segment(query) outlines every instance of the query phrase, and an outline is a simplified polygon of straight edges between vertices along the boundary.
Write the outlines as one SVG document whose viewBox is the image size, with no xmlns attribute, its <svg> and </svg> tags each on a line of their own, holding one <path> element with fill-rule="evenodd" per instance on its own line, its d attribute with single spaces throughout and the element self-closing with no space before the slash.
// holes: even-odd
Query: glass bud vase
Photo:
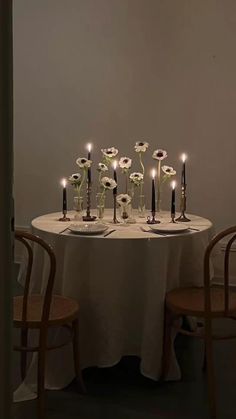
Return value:
<svg viewBox="0 0 236 419">
<path fill-rule="evenodd" d="M 97 210 L 97 215 L 98 219 L 102 220 L 104 218 L 105 206 L 105 194 L 102 193 L 102 192 L 98 192 L 96 196 Z"/>
<path fill-rule="evenodd" d="M 80 221 L 82 220 L 83 212 L 83 197 L 79 196 L 74 196 L 73 203 L 74 201 L 73 209 L 74 207 L 75 213 L 74 219 Z"/>
<path fill-rule="evenodd" d="M 145 196 L 142 194 L 140 194 L 139 197 L 138 212 L 138 216 L 141 218 L 145 218 L 146 216 L 145 200 Z"/>
<path fill-rule="evenodd" d="M 123 223 L 125 224 L 129 223 L 129 219 L 131 212 L 131 205 L 129 204 L 125 205 L 120 205 L 119 207 L 120 213 L 120 217 Z"/>
<path fill-rule="evenodd" d="M 133 208 L 134 192 L 134 187 L 132 187 L 129 191 L 129 193 L 128 193 L 131 198 L 131 202 L 128 204 L 129 210 L 129 215 L 127 223 L 132 224 L 136 223 L 136 222 L 133 212 Z"/>
</svg>

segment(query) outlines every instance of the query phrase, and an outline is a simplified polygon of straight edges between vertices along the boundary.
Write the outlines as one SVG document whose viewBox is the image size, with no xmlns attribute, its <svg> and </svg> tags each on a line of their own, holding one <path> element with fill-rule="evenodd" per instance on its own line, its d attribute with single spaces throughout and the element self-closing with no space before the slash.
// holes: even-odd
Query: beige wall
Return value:
<svg viewBox="0 0 236 419">
<path fill-rule="evenodd" d="M 15 180 L 16 220 L 18 225 L 28 225 L 34 216 L 60 209 L 61 200 L 58 179 L 77 170 L 74 161 L 77 156 L 84 154 L 84 142 L 91 136 L 96 146 L 95 159 L 99 162 L 99 150 L 102 146 L 117 145 L 121 152 L 135 158 L 132 147 L 135 140 L 148 139 L 152 148 L 165 147 L 169 153 L 168 163 L 180 170 L 179 155 L 184 150 L 189 155 L 188 168 L 188 210 L 212 219 L 217 229 L 236 223 L 235 167 L 236 157 L 236 2 L 232 0 L 37 0 L 15 0 L 14 12 L 15 142 Z M 151 152 L 147 158 L 147 167 L 152 167 Z M 165 201 L 169 199 L 168 190 L 165 190 Z"/>
</svg>

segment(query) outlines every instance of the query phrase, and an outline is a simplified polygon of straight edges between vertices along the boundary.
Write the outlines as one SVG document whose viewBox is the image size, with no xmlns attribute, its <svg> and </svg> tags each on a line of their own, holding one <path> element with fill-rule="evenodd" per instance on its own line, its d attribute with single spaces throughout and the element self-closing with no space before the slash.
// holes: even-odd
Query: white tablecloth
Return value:
<svg viewBox="0 0 236 419">
<path fill-rule="evenodd" d="M 199 232 L 191 230 L 185 233 L 165 236 L 158 236 L 151 232 L 143 232 L 139 227 L 149 228 L 144 219 L 136 218 L 137 222 L 128 226 L 118 225 L 109 225 L 117 230 L 107 237 L 99 236 L 88 237 L 74 235 L 68 232 L 58 234 L 68 225 L 58 221 L 60 214 L 56 213 L 38 217 L 32 221 L 32 231 L 53 245 L 57 260 L 57 270 L 55 280 L 54 292 L 59 294 L 77 299 L 80 305 L 80 348 L 82 368 L 93 366 L 113 366 L 125 355 L 135 355 L 141 358 L 141 373 L 157 381 L 160 374 L 162 351 L 163 319 L 165 292 L 174 288 L 191 285 L 203 285 L 203 257 L 205 248 L 212 235 L 212 225 L 210 221 L 190 214 L 191 221 L 188 226 L 199 228 Z M 74 377 L 71 348 L 66 348 L 48 353 L 47 374 L 47 388 L 62 388 L 71 382 Z M 47 262 L 36 249 L 32 291 L 37 292 L 44 290 L 47 268 Z M 177 380 L 180 376 L 180 372 L 174 356 L 169 378 Z M 170 221 L 169 214 L 163 212 L 161 222 Z M 59 338 L 58 333 L 51 335 L 52 340 Z M 30 373 L 28 383 L 34 381 Z M 112 218 L 109 212 L 105 222 Z M 31 365 L 31 374 L 35 366 Z M 68 214 L 73 218 L 73 212 Z"/>
</svg>

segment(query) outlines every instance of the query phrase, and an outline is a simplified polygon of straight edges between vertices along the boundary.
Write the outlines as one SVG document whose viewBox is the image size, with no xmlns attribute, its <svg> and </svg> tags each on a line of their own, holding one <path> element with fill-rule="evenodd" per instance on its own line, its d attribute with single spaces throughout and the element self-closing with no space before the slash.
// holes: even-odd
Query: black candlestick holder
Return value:
<svg viewBox="0 0 236 419">
<path fill-rule="evenodd" d="M 152 216 L 153 217 L 148 216 L 147 219 L 147 224 L 157 224 L 161 222 L 158 220 L 156 220 L 155 216 L 156 212 L 154 211 L 151 212 Z"/>
<path fill-rule="evenodd" d="M 95 221 L 96 217 L 97 216 L 91 216 L 91 212 L 90 214 L 91 208 L 91 184 L 89 181 L 87 184 L 87 205 L 86 214 L 87 215 L 83 216 L 83 221 Z"/>
<path fill-rule="evenodd" d="M 180 211 L 181 211 L 180 215 L 176 220 L 176 221 L 181 222 L 187 222 L 191 221 L 190 219 L 186 217 L 185 213 L 186 209 L 186 185 L 182 185 L 181 190 L 181 200 Z"/>
<path fill-rule="evenodd" d="M 117 194 L 114 194 L 113 197 L 113 205 L 114 203 L 113 212 L 113 222 L 114 224 L 118 224 L 119 222 L 117 219 L 116 214 L 117 210 L 117 206 L 116 201 Z"/>
<path fill-rule="evenodd" d="M 171 213 L 171 223 L 176 223 L 175 218 L 175 213 Z"/>
<path fill-rule="evenodd" d="M 64 221 L 62 222 L 66 221 L 70 221 L 70 218 L 67 217 L 67 210 L 63 210 L 62 215 L 63 213 L 63 217 L 59 218 L 59 221 Z"/>
</svg>

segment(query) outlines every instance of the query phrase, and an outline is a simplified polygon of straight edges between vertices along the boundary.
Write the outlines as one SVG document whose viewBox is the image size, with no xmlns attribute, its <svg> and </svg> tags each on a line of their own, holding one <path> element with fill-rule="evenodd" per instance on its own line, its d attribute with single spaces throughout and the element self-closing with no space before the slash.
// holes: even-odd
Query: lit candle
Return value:
<svg viewBox="0 0 236 419">
<path fill-rule="evenodd" d="M 88 160 L 91 160 L 91 154 L 92 144 L 90 143 L 87 144 L 88 156 Z M 87 177 L 89 185 L 91 182 L 91 168 L 92 167 L 88 168 L 88 177 Z"/>
<path fill-rule="evenodd" d="M 171 183 L 172 190 L 171 203 L 171 217 L 173 221 L 175 217 L 175 193 L 176 183 L 177 182 L 173 181 Z"/>
<path fill-rule="evenodd" d="M 117 171 L 116 173 L 117 165 L 117 161 L 114 161 L 113 164 L 114 173 L 113 174 L 114 179 L 116 182 L 117 184 Z M 113 190 L 113 195 L 116 195 L 117 193 L 117 185 Z"/>
<path fill-rule="evenodd" d="M 61 181 L 63 188 L 63 204 L 62 209 L 63 207 L 63 213 L 66 213 L 67 211 L 67 192 L 66 188 L 67 182 L 65 178 Z"/>
<path fill-rule="evenodd" d="M 155 180 L 156 172 L 154 168 L 151 172 L 152 180 L 152 193 L 151 208 L 152 212 L 155 213 Z"/>
<path fill-rule="evenodd" d="M 181 182 L 181 186 L 184 186 L 185 188 L 186 184 L 186 170 L 185 166 L 186 158 L 187 157 L 185 153 L 183 153 L 181 158 L 182 158 L 183 165 L 182 167 Z"/>
</svg>

